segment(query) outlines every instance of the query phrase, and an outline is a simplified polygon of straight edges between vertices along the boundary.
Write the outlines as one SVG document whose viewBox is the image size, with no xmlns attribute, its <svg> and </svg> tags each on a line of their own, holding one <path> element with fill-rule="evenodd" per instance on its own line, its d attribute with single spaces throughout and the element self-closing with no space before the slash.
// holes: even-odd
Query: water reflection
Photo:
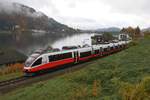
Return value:
<svg viewBox="0 0 150 100">
<path fill-rule="evenodd" d="M 9 40 L 3 44 L 9 47 L 12 47 L 24 54 L 28 56 L 33 53 L 33 51 L 37 50 L 38 49 L 45 48 L 49 46 L 53 46 L 51 47 L 56 48 L 62 49 L 63 46 L 76 46 L 78 45 L 83 46 L 85 44 L 91 45 L 91 39 L 90 37 L 95 34 L 93 33 L 94 34 L 86 33 L 80 33 L 70 36 L 65 37 L 59 36 L 54 36 L 47 34 L 42 35 L 36 34 L 36 36 L 33 36 L 33 33 L 32 36 L 29 34 L 26 35 L 28 36 L 22 36 L 20 37 L 20 41 L 17 41 L 13 39 L 6 38 L 6 40 Z M 0 39 L 1 41 L 1 37 Z"/>
<path fill-rule="evenodd" d="M 83 34 L 79 34 L 71 36 L 69 36 L 65 38 L 60 39 L 53 43 L 52 46 L 54 48 L 59 48 L 60 49 L 64 46 L 71 46 L 76 45 L 77 46 L 78 45 L 83 46 L 85 44 L 91 45 L 91 36 L 95 35 L 93 34 L 95 33 L 89 34 L 91 33 L 85 33 Z"/>
</svg>

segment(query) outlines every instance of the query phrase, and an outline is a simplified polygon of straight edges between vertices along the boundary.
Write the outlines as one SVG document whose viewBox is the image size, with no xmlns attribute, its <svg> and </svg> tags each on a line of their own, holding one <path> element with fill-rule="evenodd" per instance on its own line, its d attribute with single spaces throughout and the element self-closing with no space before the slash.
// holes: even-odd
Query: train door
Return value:
<svg viewBox="0 0 150 100">
<path fill-rule="evenodd" d="M 107 54 L 110 54 L 111 50 L 109 45 L 107 48 Z"/>
<path fill-rule="evenodd" d="M 76 64 L 79 60 L 79 55 L 78 51 L 75 51 L 74 54 L 74 61 Z"/>
<path fill-rule="evenodd" d="M 100 47 L 100 53 L 101 57 L 103 54 L 103 49 L 104 48 Z"/>
<path fill-rule="evenodd" d="M 93 47 L 92 46 L 91 54 L 94 55 L 95 55 L 95 51 Z"/>
</svg>

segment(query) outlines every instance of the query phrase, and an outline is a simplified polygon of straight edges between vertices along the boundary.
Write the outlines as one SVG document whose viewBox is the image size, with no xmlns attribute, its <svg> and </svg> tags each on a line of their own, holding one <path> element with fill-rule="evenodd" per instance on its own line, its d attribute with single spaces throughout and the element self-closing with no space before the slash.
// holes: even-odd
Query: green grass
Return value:
<svg viewBox="0 0 150 100">
<path fill-rule="evenodd" d="M 137 44 L 137 45 L 130 47 L 130 48 L 116 54 L 111 55 L 111 56 L 94 61 L 95 63 L 90 64 L 86 67 L 78 71 L 72 73 L 68 73 L 62 76 L 60 76 L 50 80 L 36 83 L 27 87 L 18 89 L 10 93 L 0 96 L 0 100 L 30 100 L 34 99 L 39 100 L 122 100 L 122 96 L 119 92 L 121 87 L 126 83 L 128 88 L 130 85 L 127 84 L 132 84 L 133 86 L 138 84 L 146 77 L 150 77 L 150 37 L 146 37 L 146 38 L 135 44 Z M 150 86 L 150 81 L 147 81 L 146 85 L 144 86 Z M 94 92 L 97 95 L 93 95 Z M 95 84 L 94 86 L 95 82 L 96 80 L 96 86 Z M 144 99 L 149 100 L 149 98 Z"/>
<path fill-rule="evenodd" d="M 23 75 L 23 73 L 21 72 L 16 72 L 14 73 L 7 74 L 5 75 L 1 75 L 0 77 L 0 81 L 3 81 L 8 80 L 14 78 L 16 78 Z"/>
</svg>

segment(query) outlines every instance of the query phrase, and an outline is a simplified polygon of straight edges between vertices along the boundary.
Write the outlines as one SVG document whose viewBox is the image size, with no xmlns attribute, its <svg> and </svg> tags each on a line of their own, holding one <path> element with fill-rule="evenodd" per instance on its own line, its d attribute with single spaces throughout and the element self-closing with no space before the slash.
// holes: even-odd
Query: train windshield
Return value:
<svg viewBox="0 0 150 100">
<path fill-rule="evenodd" d="M 26 60 L 25 65 L 27 67 L 29 67 L 33 62 L 40 54 L 31 54 L 33 55 L 29 56 L 30 57 Z"/>
</svg>

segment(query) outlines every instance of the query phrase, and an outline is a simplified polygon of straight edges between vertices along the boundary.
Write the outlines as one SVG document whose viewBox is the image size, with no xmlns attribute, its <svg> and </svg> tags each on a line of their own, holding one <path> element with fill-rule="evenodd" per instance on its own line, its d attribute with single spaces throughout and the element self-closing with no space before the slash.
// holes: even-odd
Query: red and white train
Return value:
<svg viewBox="0 0 150 100">
<path fill-rule="evenodd" d="M 33 54 L 26 60 L 24 68 L 24 71 L 27 75 L 36 73 L 47 70 L 61 67 L 61 66 L 69 64 L 74 64 L 82 62 L 87 61 L 93 58 L 105 56 L 119 51 L 125 49 L 127 45 L 130 42 L 126 41 L 119 41 L 121 42 L 105 44 L 97 45 L 93 45 L 89 47 L 77 48 L 69 50 L 65 50 L 52 52 L 46 52 L 41 54 L 36 52 L 36 53 Z"/>
</svg>

